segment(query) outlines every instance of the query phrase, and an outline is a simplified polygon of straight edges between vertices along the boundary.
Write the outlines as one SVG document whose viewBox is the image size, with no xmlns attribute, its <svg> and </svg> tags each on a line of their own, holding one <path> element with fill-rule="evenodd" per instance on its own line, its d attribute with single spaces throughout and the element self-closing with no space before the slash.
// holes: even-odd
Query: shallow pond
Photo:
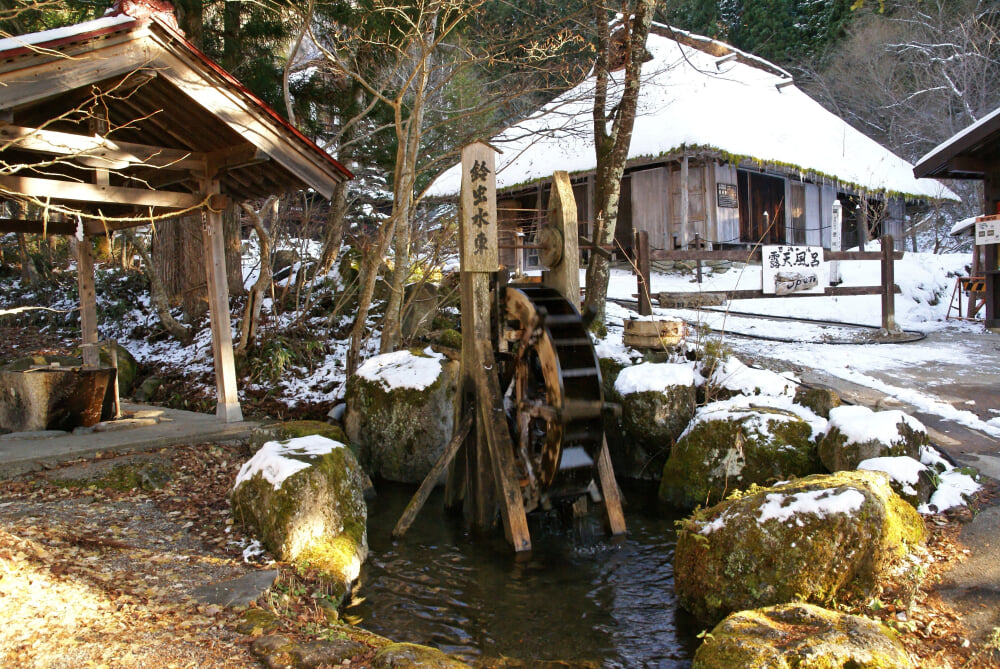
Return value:
<svg viewBox="0 0 1000 669">
<path fill-rule="evenodd" d="M 530 559 L 518 561 L 498 531 L 497 536 L 470 537 L 460 518 L 442 512 L 442 489 L 437 489 L 403 540 L 392 540 L 390 533 L 415 488 L 384 483 L 378 489 L 378 497 L 369 501 L 368 535 L 371 551 L 354 600 L 345 614 L 366 628 L 396 640 L 429 645 L 471 661 L 479 657 L 506 656 L 526 660 L 588 661 L 602 667 L 689 667 L 700 627 L 676 606 L 672 567 L 676 518 L 650 513 L 641 492 L 626 490 L 628 537 L 616 543 L 602 534 L 597 518 L 567 524 L 552 515 L 530 519 L 533 548 Z"/>
</svg>

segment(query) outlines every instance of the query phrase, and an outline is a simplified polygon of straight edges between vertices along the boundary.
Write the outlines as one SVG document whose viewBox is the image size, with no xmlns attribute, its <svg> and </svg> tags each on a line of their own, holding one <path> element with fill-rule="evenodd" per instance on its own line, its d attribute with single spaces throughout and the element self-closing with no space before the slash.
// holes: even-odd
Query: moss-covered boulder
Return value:
<svg viewBox="0 0 1000 669">
<path fill-rule="evenodd" d="M 394 643 L 380 649 L 373 658 L 371 665 L 372 669 L 470 669 L 469 665 L 438 650 L 427 646 L 409 643 Z"/>
<path fill-rule="evenodd" d="M 428 349 L 421 351 L 399 351 L 374 357 L 366 361 L 348 381 L 345 398 L 347 406 L 344 421 L 345 430 L 352 444 L 356 446 L 362 464 L 371 475 L 398 482 L 419 483 L 427 476 L 453 435 L 454 405 L 460 364 Z"/>
<path fill-rule="evenodd" d="M 245 525 L 278 559 L 290 562 L 301 568 L 315 568 L 331 581 L 335 595 L 346 596 L 368 554 L 366 527 L 367 511 L 363 495 L 364 475 L 353 454 L 344 444 L 314 435 L 277 442 L 267 442 L 240 470 L 231 496 L 234 518 Z"/>
<path fill-rule="evenodd" d="M 696 370 L 694 363 L 643 363 L 622 369 L 615 380 L 614 391 L 621 400 L 622 409 L 621 422 L 624 439 L 612 455 L 616 473 L 624 478 L 657 480 L 672 446 L 695 413 L 697 388 L 703 380 Z"/>
<path fill-rule="evenodd" d="M 841 472 L 830 475 L 818 475 L 753 492 L 695 513 L 681 525 L 675 551 L 675 586 L 681 605 L 703 622 L 713 624 L 732 612 L 802 600 L 825 605 L 839 596 L 865 596 L 888 579 L 891 566 L 926 536 L 923 521 L 915 509 L 893 493 L 886 476 L 877 472 Z"/>
<path fill-rule="evenodd" d="M 926 428 L 916 419 L 899 410 L 875 411 L 860 405 L 838 407 L 831 410 L 826 433 L 819 442 L 819 455 L 824 465 L 831 472 L 856 469 L 861 462 L 870 458 L 905 456 L 918 459 L 920 448 L 928 443 Z"/>
<path fill-rule="evenodd" d="M 254 429 L 250 437 L 250 448 L 254 452 L 260 449 L 263 444 L 269 441 L 283 441 L 295 438 L 317 435 L 338 442 L 348 444 L 348 439 L 344 431 L 340 426 L 322 421 L 312 420 L 299 420 L 268 424 Z"/>
<path fill-rule="evenodd" d="M 831 410 L 842 405 L 842 401 L 840 396 L 837 391 L 831 388 L 823 386 L 814 386 L 812 387 L 800 386 L 796 390 L 794 396 L 794 403 L 807 407 L 820 416 L 828 419 Z"/>
<path fill-rule="evenodd" d="M 891 486 L 898 495 L 915 507 L 928 502 L 936 487 L 935 482 L 936 475 L 930 468 L 913 458 L 906 456 L 874 458 L 862 461 L 858 466 L 859 470 L 885 472 L 889 477 Z"/>
<path fill-rule="evenodd" d="M 723 358 L 711 358 L 706 365 L 705 375 L 707 379 L 705 386 L 706 399 L 710 401 L 726 399 L 737 395 L 785 397 L 792 397 L 795 393 L 796 383 L 787 377 L 769 370 L 749 367 L 737 358 L 730 355 Z"/>
<path fill-rule="evenodd" d="M 754 669 L 766 667 L 770 669 L 908 669 L 913 667 L 910 657 L 893 631 L 880 623 L 863 617 L 831 611 L 810 604 L 792 603 L 732 614 L 716 626 L 697 650 L 691 669 Z"/>
<path fill-rule="evenodd" d="M 672 450 L 662 472 L 659 495 L 663 501 L 687 509 L 719 502 L 731 491 L 746 488 L 753 484 L 767 486 L 776 482 L 823 472 L 817 453 L 815 438 L 825 429 L 825 421 L 806 408 L 792 404 L 787 398 L 749 397 L 743 395 L 701 407 Z"/>
</svg>

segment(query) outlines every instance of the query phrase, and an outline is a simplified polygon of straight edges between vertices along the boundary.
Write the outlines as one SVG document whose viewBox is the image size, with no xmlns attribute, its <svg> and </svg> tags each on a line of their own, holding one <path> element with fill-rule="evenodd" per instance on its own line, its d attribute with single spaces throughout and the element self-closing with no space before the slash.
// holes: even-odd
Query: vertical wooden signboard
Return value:
<svg viewBox="0 0 1000 669">
<path fill-rule="evenodd" d="M 458 493 L 453 487 L 463 486 L 466 514 L 475 529 L 484 529 L 493 526 L 498 501 L 507 539 L 518 552 L 530 550 L 531 546 L 520 489 L 514 469 L 513 448 L 503 415 L 503 398 L 497 382 L 497 371 L 492 352 L 491 321 L 490 273 L 497 271 L 499 262 L 498 249 L 495 165 L 495 150 L 484 143 L 478 142 L 463 148 L 460 205 L 460 236 L 461 300 L 463 344 L 462 357 L 462 413 L 475 412 L 475 426 L 462 448 L 449 479 L 452 489 L 447 496 L 454 500 Z"/>
</svg>

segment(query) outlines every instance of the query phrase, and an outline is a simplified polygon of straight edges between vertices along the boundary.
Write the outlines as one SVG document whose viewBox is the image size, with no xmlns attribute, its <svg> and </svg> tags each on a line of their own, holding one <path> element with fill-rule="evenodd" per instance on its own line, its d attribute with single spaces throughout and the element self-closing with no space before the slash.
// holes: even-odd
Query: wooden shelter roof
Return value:
<svg viewBox="0 0 1000 669">
<path fill-rule="evenodd" d="M 918 178 L 923 177 L 966 179 L 983 179 L 986 172 L 996 168 L 1000 163 L 1000 107 L 972 125 L 957 133 L 921 158 L 914 167 L 914 173 Z"/>
<path fill-rule="evenodd" d="M 134 218 L 176 214 L 208 205 L 218 208 L 226 198 L 239 201 L 310 188 L 329 198 L 336 183 L 352 177 L 351 173 L 184 38 L 170 14 L 132 12 L 135 16 L 123 14 L 138 2 L 116 4 L 117 14 L 65 28 L 0 40 L 0 198 L 62 208 L 63 213 L 82 212 L 84 232 L 91 234 L 144 223 Z M 25 222 L 0 221 L 0 231 L 38 231 Z M 65 234 L 76 230 L 75 223 L 52 223 L 47 232 Z"/>
</svg>

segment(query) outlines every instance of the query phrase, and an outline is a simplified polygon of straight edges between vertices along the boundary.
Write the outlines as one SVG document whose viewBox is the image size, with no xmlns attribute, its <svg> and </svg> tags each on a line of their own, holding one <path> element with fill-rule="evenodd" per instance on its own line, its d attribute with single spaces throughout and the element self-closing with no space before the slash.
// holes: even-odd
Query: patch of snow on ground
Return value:
<svg viewBox="0 0 1000 669">
<path fill-rule="evenodd" d="M 887 445 L 901 440 L 897 426 L 903 422 L 915 431 L 926 433 L 926 429 L 918 420 L 899 410 L 873 411 L 866 406 L 855 405 L 851 406 L 842 406 L 831 409 L 827 431 L 837 428 L 847 439 L 847 444 L 877 441 Z"/>
<path fill-rule="evenodd" d="M 273 486 L 275 490 L 280 489 L 284 480 L 298 472 L 309 467 L 310 463 L 297 459 L 303 457 L 313 458 L 330 453 L 333 449 L 345 447 L 342 443 L 317 435 L 310 435 L 281 442 L 266 442 L 256 454 L 241 467 L 233 487 L 237 488 L 243 481 L 250 479 L 258 473 Z"/>
<path fill-rule="evenodd" d="M 379 383 L 387 390 L 402 388 L 423 390 L 434 384 L 441 372 L 441 361 L 445 357 L 427 347 L 421 355 L 415 355 L 406 349 L 369 358 L 358 370 L 357 375 L 368 380 Z"/>
<path fill-rule="evenodd" d="M 807 491 L 787 496 L 778 492 L 766 495 L 766 502 L 761 508 L 757 523 L 761 524 L 773 519 L 784 522 L 799 514 L 812 514 L 822 518 L 835 514 L 851 514 L 860 509 L 866 498 L 858 490 L 848 489 L 838 493 L 834 490 L 825 490 Z M 801 526 L 803 522 L 796 520 L 797 524 Z"/>
</svg>

